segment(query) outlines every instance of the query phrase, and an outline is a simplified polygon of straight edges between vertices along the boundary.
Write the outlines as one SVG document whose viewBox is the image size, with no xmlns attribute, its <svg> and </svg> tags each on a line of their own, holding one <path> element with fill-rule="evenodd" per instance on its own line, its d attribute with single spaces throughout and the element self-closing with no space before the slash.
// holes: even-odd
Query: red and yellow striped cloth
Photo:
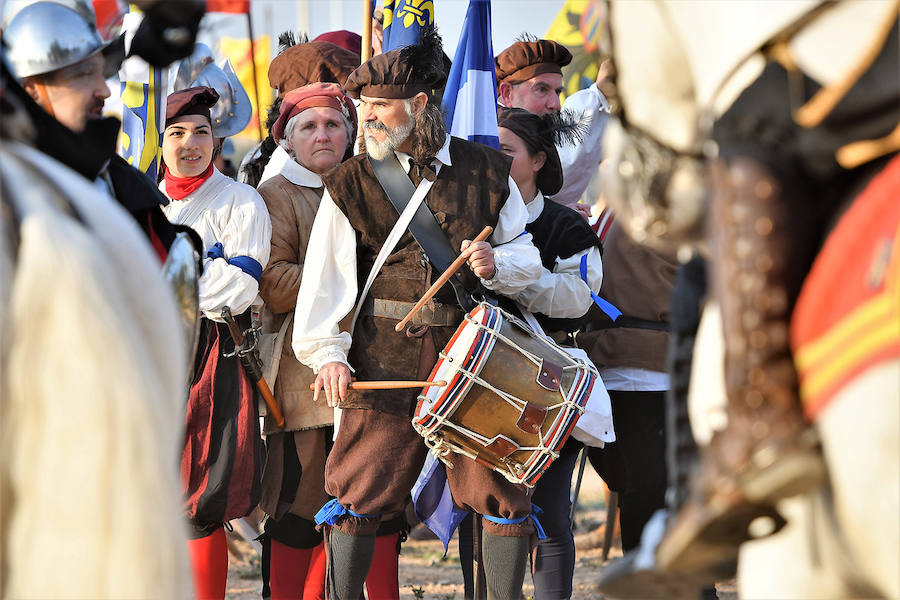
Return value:
<svg viewBox="0 0 900 600">
<path fill-rule="evenodd" d="M 794 311 L 791 328 L 791 343 L 800 380 L 801 397 L 807 415 L 812 421 L 842 387 L 865 370 L 884 360 L 900 356 L 900 156 L 897 156 L 872 180 L 841 220 L 824 245 L 804 285 Z"/>
</svg>

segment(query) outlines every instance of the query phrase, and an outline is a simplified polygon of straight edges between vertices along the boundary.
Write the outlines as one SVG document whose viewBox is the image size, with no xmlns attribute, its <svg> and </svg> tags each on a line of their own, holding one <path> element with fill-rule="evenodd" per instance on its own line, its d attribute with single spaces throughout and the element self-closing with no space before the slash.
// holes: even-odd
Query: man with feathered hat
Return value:
<svg viewBox="0 0 900 600">
<path fill-rule="evenodd" d="M 566 47 L 552 40 L 540 39 L 527 34 L 497 55 L 495 65 L 498 89 L 498 101 L 507 108 L 520 108 L 539 115 L 561 111 L 560 95 L 563 90 L 562 68 L 571 63 L 572 55 Z M 554 197 L 555 201 L 587 214 L 587 207 L 577 204 L 602 159 L 601 141 L 610 107 L 608 101 L 598 87 L 607 69 L 602 65 L 597 81 L 586 89 L 577 91 L 566 99 L 565 109 L 579 115 L 585 127 L 582 143 L 573 146 L 563 145 L 558 146 L 564 177 L 563 187 Z"/>
<path fill-rule="evenodd" d="M 345 86 L 349 94 L 360 99 L 366 154 L 355 156 L 321 177 L 326 187 L 311 234 L 297 304 L 292 342 L 296 357 L 316 371 L 316 399 L 323 393 L 329 405 L 343 408 L 339 429 L 326 469 L 326 489 L 335 498 L 316 517 L 328 534 L 328 588 L 332 598 L 357 600 L 370 565 L 379 522 L 401 513 L 426 456 L 426 446 L 410 424 L 417 390 L 348 391 L 352 365 L 359 380 L 424 379 L 436 362 L 436 349 L 444 346 L 461 322 L 469 290 L 485 289 L 514 298 L 537 279 L 541 271 L 539 255 L 525 229 L 527 211 L 510 173 L 510 159 L 489 148 L 448 136 L 432 91 L 445 82 L 440 39 L 433 30 L 417 45 L 378 55 L 351 73 Z M 484 551 L 490 597 L 519 599 L 533 527 L 528 493 L 466 457 L 454 455 L 447 475 L 456 504 L 484 515 Z M 427 315 L 417 317 L 405 333 L 396 334 L 393 327 L 440 274 L 414 237 L 405 232 L 372 279 L 368 274 L 399 216 L 375 172 L 385 167 L 411 180 L 420 194 L 427 190 L 424 204 L 432 213 L 451 253 L 461 252 L 468 261 L 453 289 L 445 285 Z M 495 227 L 489 242 L 470 242 L 486 224 Z M 361 295 L 357 321 L 349 321 Z"/>
</svg>

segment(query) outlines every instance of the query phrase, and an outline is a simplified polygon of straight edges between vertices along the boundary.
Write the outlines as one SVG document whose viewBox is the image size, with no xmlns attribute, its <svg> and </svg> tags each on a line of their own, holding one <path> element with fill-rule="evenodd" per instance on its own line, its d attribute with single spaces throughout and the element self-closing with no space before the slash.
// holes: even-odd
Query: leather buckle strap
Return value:
<svg viewBox="0 0 900 600">
<path fill-rule="evenodd" d="M 411 323 L 415 325 L 423 325 L 447 327 L 457 327 L 465 315 L 462 310 L 453 306 L 437 303 L 426 303 L 413 318 Z M 367 298 L 363 305 L 361 314 L 374 317 L 387 318 L 399 321 L 405 317 L 414 307 L 414 303 L 374 298 Z"/>
<path fill-rule="evenodd" d="M 425 202 L 421 202 L 407 228 L 437 271 L 444 272 L 453 262 L 459 253 L 451 246 L 446 234 L 439 225 L 434 214 Z M 401 214 L 418 187 L 413 184 L 394 153 L 390 154 L 385 160 L 378 160 L 368 157 L 374 173 L 392 205 Z M 471 290 L 466 289 L 461 278 L 456 273 L 449 281 L 459 304 L 467 311 L 474 307 L 475 302 L 471 298 Z"/>
</svg>

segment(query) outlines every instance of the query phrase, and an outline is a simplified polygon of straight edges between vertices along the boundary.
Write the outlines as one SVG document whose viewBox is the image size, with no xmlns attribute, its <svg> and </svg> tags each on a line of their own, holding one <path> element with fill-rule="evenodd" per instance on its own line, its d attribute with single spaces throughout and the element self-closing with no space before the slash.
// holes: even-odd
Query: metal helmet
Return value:
<svg viewBox="0 0 900 600">
<path fill-rule="evenodd" d="M 216 65 L 214 56 L 207 44 L 197 43 L 192 54 L 180 62 L 176 69 L 173 92 L 197 86 L 207 86 L 215 89 L 219 96 L 219 101 L 211 108 L 212 130 L 214 137 L 225 138 L 237 134 L 248 125 L 252 116 L 252 106 L 248 95 L 239 80 L 229 60 L 225 59 L 220 65 Z"/>
<path fill-rule="evenodd" d="M 124 40 L 121 36 L 109 42 L 104 42 L 92 21 L 70 7 L 49 1 L 34 3 L 24 8 L 16 14 L 3 33 L 3 40 L 7 47 L 9 63 L 16 77 L 20 79 L 31 76 L 46 74 L 78 63 L 100 52 L 106 60 L 104 75 L 108 77 L 114 75 L 124 55 Z"/>
</svg>

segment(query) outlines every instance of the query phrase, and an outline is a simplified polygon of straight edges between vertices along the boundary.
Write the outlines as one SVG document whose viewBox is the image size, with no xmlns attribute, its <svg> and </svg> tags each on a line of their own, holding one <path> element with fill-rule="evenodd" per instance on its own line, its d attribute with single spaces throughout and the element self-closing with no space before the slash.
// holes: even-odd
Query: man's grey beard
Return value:
<svg viewBox="0 0 900 600">
<path fill-rule="evenodd" d="M 415 125 L 414 118 L 409 118 L 406 124 L 393 128 L 387 128 L 383 124 L 376 122 L 368 122 L 364 123 L 363 130 L 366 151 L 370 156 L 376 160 L 382 160 L 386 158 L 394 151 L 402 145 L 411 134 Z M 379 142 L 369 135 L 369 129 L 374 129 L 382 131 L 386 134 L 385 140 Z"/>
</svg>

